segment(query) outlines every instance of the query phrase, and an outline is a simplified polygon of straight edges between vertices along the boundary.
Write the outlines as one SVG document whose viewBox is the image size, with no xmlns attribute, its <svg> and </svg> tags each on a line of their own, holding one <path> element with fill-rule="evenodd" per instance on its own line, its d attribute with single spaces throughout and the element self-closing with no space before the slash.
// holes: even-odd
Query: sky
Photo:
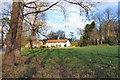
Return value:
<svg viewBox="0 0 120 80">
<path fill-rule="evenodd" d="M 47 25 L 49 28 L 49 32 L 52 31 L 62 30 L 65 31 L 67 39 L 68 38 L 70 38 L 70 32 L 74 32 L 74 38 L 75 36 L 78 40 L 79 39 L 81 35 L 79 35 L 77 34 L 78 30 L 78 28 L 84 29 L 84 28 L 86 24 L 90 24 L 93 20 L 86 20 L 86 16 L 84 15 L 80 15 L 80 11 L 78 6 L 69 4 L 68 3 L 64 3 L 63 6 L 65 7 L 66 13 L 66 18 L 65 18 L 63 13 L 61 9 L 60 8 L 56 6 L 57 7 L 50 8 L 53 10 L 48 10 L 46 13 L 46 21 Z M 107 1 L 101 0 L 89 0 L 87 1 L 94 2 L 98 2 L 96 1 L 102 2 L 98 4 L 97 3 L 96 8 L 92 8 L 92 10 L 93 12 L 91 13 L 96 13 L 101 12 L 105 9 L 109 7 L 112 8 L 117 9 L 118 7 L 118 1 L 120 0 L 111 0 L 113 1 L 105 0 Z M 3 1 L 0 0 L 0 6 L 1 4 L 0 10 L 1 10 L 5 7 L 3 3 L 1 2 L 8 2 L 10 4 L 13 2 L 10 0 L 3 0 L 5 1 L 1 0 Z M 54 2 L 57 0 L 50 0 L 50 2 Z M 43 38 L 45 37 L 40 36 Z M 1 14 L 0 16 L 1 18 Z"/>
<path fill-rule="evenodd" d="M 67 4 L 67 9 L 66 14 L 67 12 L 67 17 L 66 21 L 65 21 L 63 13 L 58 11 L 50 11 L 50 9 L 47 13 L 46 22 L 47 20 L 47 25 L 50 26 L 52 31 L 62 30 L 65 31 L 66 35 L 66 37 L 70 37 L 70 32 L 74 32 L 75 35 L 73 36 L 76 37 L 78 39 L 79 39 L 81 35 L 78 34 L 78 28 L 84 29 L 84 28 L 86 24 L 90 24 L 93 20 L 86 20 L 86 16 L 85 15 L 83 16 L 80 15 L 79 7 L 77 6 Z M 93 8 L 93 13 L 97 13 L 101 12 L 105 9 L 109 7 L 112 8 L 116 9 L 117 7 L 118 9 L 118 2 L 116 1 L 114 2 L 103 2 L 99 4 L 97 4 L 96 8 Z"/>
</svg>

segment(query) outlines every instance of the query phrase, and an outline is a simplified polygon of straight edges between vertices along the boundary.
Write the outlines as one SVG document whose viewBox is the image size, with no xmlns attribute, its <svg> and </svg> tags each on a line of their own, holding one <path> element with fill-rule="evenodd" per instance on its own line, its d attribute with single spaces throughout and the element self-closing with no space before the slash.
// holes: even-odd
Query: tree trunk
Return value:
<svg viewBox="0 0 120 80">
<path fill-rule="evenodd" d="M 20 0 L 20 2 L 13 2 L 12 7 L 12 12 L 11 17 L 10 28 L 9 32 L 7 36 L 6 44 L 7 46 L 5 54 L 5 63 L 8 65 L 13 65 L 19 62 L 18 61 L 18 60 L 20 56 L 21 50 L 21 40 L 22 28 L 22 24 L 24 16 L 23 15 L 23 11 L 24 5 L 22 4 L 24 4 L 23 0 Z"/>
<path fill-rule="evenodd" d="M 2 48 L 4 48 L 4 37 L 3 26 L 2 27 L 1 35 L 2 43 Z"/>
<path fill-rule="evenodd" d="M 33 44 L 34 46 L 33 42 L 35 38 L 36 34 L 35 36 L 36 32 L 35 28 L 36 30 L 35 25 L 35 24 L 37 17 L 38 13 L 36 13 L 35 16 L 33 23 L 31 26 L 32 26 L 31 34 L 30 39 L 30 48 L 33 49 L 34 48 Z M 37 9 L 34 10 L 37 11 Z"/>
<path fill-rule="evenodd" d="M 102 46 L 103 42 L 102 44 L 102 39 L 100 39 L 100 43 Z"/>
<path fill-rule="evenodd" d="M 30 44 L 30 48 L 33 49 L 33 40 L 31 38 L 29 41 Z"/>
<path fill-rule="evenodd" d="M 102 45 L 102 26 L 101 25 L 103 24 L 100 24 L 100 26 L 99 37 L 98 36 L 99 40 L 100 45 Z"/>
<path fill-rule="evenodd" d="M 31 32 L 30 41 L 30 48 L 33 49 L 34 48 L 33 43 L 33 42 L 35 38 L 35 32 L 34 27 Z"/>
</svg>

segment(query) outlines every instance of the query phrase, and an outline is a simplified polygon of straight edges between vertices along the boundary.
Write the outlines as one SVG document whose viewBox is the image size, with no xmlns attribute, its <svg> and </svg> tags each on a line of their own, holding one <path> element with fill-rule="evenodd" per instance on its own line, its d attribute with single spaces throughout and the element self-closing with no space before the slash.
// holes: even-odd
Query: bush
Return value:
<svg viewBox="0 0 120 80">
<path fill-rule="evenodd" d="M 109 45 L 117 45 L 118 42 L 116 38 L 117 37 L 111 36 L 109 37 L 108 37 L 107 41 Z"/>
<path fill-rule="evenodd" d="M 78 43 L 79 42 L 72 42 L 71 44 L 72 48 L 74 46 L 75 47 L 79 46 Z"/>
</svg>

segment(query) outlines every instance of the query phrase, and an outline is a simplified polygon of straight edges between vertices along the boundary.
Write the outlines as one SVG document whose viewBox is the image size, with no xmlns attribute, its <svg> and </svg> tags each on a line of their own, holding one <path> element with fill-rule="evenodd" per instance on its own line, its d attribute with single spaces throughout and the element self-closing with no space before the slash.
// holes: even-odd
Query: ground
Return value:
<svg viewBox="0 0 120 80">
<path fill-rule="evenodd" d="M 70 48 L 53 48 L 55 49 L 49 48 L 51 49 L 47 48 L 40 49 L 42 48 L 36 48 L 32 50 L 33 49 L 26 48 L 22 48 L 22 56 L 26 57 L 25 63 L 22 65 L 18 65 L 19 68 L 21 68 L 17 70 L 24 70 L 22 71 L 20 71 L 17 75 L 17 77 L 36 78 L 75 78 L 73 77 L 78 78 L 111 78 L 118 77 L 118 61 L 120 57 L 119 55 L 118 57 L 118 46 L 90 46 L 88 47 Z M 21 74 L 20 74 L 21 72 L 23 73 Z"/>
<path fill-rule="evenodd" d="M 2 77 L 2 71 L 1 73 L 2 69 L 2 56 L 0 51 L 0 80 Z"/>
</svg>

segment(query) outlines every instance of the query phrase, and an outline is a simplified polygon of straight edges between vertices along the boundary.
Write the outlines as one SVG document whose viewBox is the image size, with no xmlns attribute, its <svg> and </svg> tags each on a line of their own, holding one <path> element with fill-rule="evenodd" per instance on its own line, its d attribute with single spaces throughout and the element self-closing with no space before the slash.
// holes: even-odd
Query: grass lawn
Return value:
<svg viewBox="0 0 120 80">
<path fill-rule="evenodd" d="M 21 75 L 23 77 L 32 77 L 34 74 L 34 77 L 47 78 L 45 77 L 49 78 L 54 77 L 54 78 L 65 77 L 75 77 L 88 78 L 92 77 L 105 78 L 109 78 L 118 77 L 118 61 L 120 58 L 120 56 L 118 56 L 118 46 L 89 46 L 89 47 L 71 48 L 59 48 L 49 49 L 43 48 L 45 49 L 37 48 L 33 49 L 33 50 L 26 48 L 22 48 L 22 55 L 26 56 L 28 57 L 28 61 L 25 63 L 30 62 L 30 64 L 26 64 L 29 69 L 28 69 L 26 73 Z"/>
</svg>

